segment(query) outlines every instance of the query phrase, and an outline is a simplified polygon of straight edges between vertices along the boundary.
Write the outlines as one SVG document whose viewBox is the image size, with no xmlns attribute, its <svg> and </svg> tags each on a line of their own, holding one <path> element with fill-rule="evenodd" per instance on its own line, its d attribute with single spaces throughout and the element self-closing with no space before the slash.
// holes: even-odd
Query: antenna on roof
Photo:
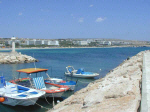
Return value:
<svg viewBox="0 0 150 112">
<path fill-rule="evenodd" d="M 35 59 L 34 61 L 34 65 L 35 69 L 36 69 Z M 33 59 L 34 57 L 34 52 L 33 54 Z"/>
</svg>

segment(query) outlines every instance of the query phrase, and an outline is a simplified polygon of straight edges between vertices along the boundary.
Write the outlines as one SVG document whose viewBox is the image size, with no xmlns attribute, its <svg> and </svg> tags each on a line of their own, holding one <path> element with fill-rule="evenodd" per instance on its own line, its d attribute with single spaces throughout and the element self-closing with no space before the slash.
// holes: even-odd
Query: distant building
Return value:
<svg viewBox="0 0 150 112">
<path fill-rule="evenodd" d="M 10 40 L 6 41 L 5 40 L 5 45 L 11 45 L 12 43 L 12 41 Z"/>
<path fill-rule="evenodd" d="M 131 42 L 119 41 L 112 41 L 112 45 L 126 45 L 133 44 Z"/>
<path fill-rule="evenodd" d="M 36 40 L 35 43 L 35 45 L 42 45 L 42 41 L 40 40 Z"/>
<path fill-rule="evenodd" d="M 8 45 L 12 45 L 12 40 L 9 40 L 4 42 L 6 43 L 4 44 Z M 15 40 L 15 43 L 21 44 L 21 41 L 19 40 Z"/>
<path fill-rule="evenodd" d="M 106 41 L 105 40 L 104 45 L 111 45 L 111 42 L 110 41 Z"/>
<path fill-rule="evenodd" d="M 81 45 L 88 45 L 88 42 L 84 40 L 82 41 L 73 41 L 74 44 Z"/>
<path fill-rule="evenodd" d="M 18 43 L 20 46 L 21 42 L 20 40 L 19 40 L 15 40 L 15 43 Z"/>
<path fill-rule="evenodd" d="M 53 45 L 58 46 L 59 45 L 59 41 L 55 40 L 53 41 L 48 41 L 48 45 Z"/>
<path fill-rule="evenodd" d="M 95 39 L 87 39 L 87 43 L 95 42 Z"/>
<path fill-rule="evenodd" d="M 121 42 L 119 41 L 112 41 L 112 45 L 121 45 Z"/>
<path fill-rule="evenodd" d="M 99 45 L 111 45 L 111 41 L 99 41 L 99 43 L 98 41 Z"/>
<path fill-rule="evenodd" d="M 36 39 L 32 40 L 27 40 L 26 43 L 28 45 L 35 45 L 36 41 Z"/>
<path fill-rule="evenodd" d="M 97 43 L 100 45 L 104 45 L 104 42 L 106 41 L 101 41 Z"/>
<path fill-rule="evenodd" d="M 78 45 L 80 43 L 77 41 L 72 41 L 73 44 Z"/>
</svg>

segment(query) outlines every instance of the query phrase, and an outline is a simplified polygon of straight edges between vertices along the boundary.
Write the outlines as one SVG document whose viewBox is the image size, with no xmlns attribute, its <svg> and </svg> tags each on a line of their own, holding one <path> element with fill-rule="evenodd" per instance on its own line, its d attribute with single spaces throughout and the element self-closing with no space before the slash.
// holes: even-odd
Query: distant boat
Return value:
<svg viewBox="0 0 150 112">
<path fill-rule="evenodd" d="M 65 73 L 66 76 L 78 77 L 83 78 L 93 78 L 97 76 L 99 76 L 99 74 L 98 73 L 88 72 L 84 72 L 84 69 L 81 68 L 77 70 L 75 70 L 73 66 L 67 66 L 66 69 L 67 71 Z"/>
<path fill-rule="evenodd" d="M 4 104 L 11 105 L 9 106 L 14 106 L 18 105 L 25 106 L 34 105 L 39 98 L 45 94 L 45 92 L 43 91 L 38 90 L 34 89 L 33 89 L 19 85 L 10 83 L 10 82 L 5 81 L 4 77 L 2 76 L 0 76 L 0 102 Z"/>
<path fill-rule="evenodd" d="M 37 68 L 29 68 L 25 69 L 17 70 L 18 73 L 19 71 L 19 78 L 21 73 L 26 73 L 28 77 L 26 78 L 20 78 L 15 80 L 9 81 L 12 83 L 16 83 L 20 85 L 24 85 L 25 86 L 34 88 L 39 90 L 44 91 L 46 92 L 45 97 L 61 97 L 64 92 L 70 89 L 68 88 L 70 87 L 66 86 L 57 84 L 50 82 L 52 83 L 48 82 L 44 82 L 44 80 L 43 76 L 41 76 L 42 73 L 46 74 L 48 78 L 49 80 L 50 78 L 48 74 L 47 75 L 47 70 L 49 69 Z M 36 78 L 32 78 L 29 76 L 32 76 Z"/>
</svg>

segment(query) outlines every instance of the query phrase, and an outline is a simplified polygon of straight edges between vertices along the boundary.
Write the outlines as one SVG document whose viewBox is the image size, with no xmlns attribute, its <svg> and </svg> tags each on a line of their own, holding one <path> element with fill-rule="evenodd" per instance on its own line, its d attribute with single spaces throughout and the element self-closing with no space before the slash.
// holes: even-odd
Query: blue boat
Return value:
<svg viewBox="0 0 150 112">
<path fill-rule="evenodd" d="M 93 78 L 99 76 L 99 74 L 97 73 L 89 72 L 85 72 L 83 68 L 81 68 L 77 70 L 75 70 L 73 66 L 67 66 L 66 69 L 67 71 L 65 73 L 66 76 L 76 77 L 85 78 Z"/>
</svg>

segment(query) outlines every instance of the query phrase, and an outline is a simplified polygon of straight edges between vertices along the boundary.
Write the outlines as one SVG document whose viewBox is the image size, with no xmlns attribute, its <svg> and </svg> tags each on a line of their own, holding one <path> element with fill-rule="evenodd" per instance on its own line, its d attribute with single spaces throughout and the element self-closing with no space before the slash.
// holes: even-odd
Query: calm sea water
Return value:
<svg viewBox="0 0 150 112">
<path fill-rule="evenodd" d="M 93 79 L 85 79 L 77 78 L 73 78 L 71 79 L 75 81 L 78 79 L 78 83 L 76 87 L 75 91 L 77 91 L 87 86 L 88 83 L 97 79 L 104 77 L 109 71 L 113 69 L 120 64 L 126 59 L 135 55 L 141 51 L 148 50 L 150 50 L 150 47 L 141 47 L 133 48 L 135 47 L 132 47 L 128 48 L 79 48 L 59 49 L 35 49 L 17 50 L 17 52 L 21 52 L 22 54 L 26 54 L 34 57 L 40 61 L 36 63 L 35 62 L 36 65 L 33 64 L 35 63 L 16 64 L 0 64 L 0 74 L 4 76 L 7 81 L 11 80 L 18 76 L 18 74 L 15 70 L 26 68 L 33 68 L 36 66 L 38 68 L 45 68 L 49 69 L 48 74 L 52 77 L 56 77 L 71 80 L 70 76 L 66 78 L 63 73 L 66 71 L 66 66 L 70 65 L 74 66 L 75 69 L 82 68 L 86 71 L 92 72 L 96 72 L 100 73 L 100 76 Z M 18 111 L 27 112 L 40 112 L 47 111 L 47 109 L 39 107 L 38 105 L 31 106 L 27 107 L 19 106 L 13 107 L 1 104 L 0 105 L 0 111 L 3 112 L 20 112 Z M 49 98 L 47 99 L 50 104 L 49 105 L 45 99 L 39 99 L 37 103 L 47 108 L 52 108 L 52 99 Z M 75 92 L 66 92 L 63 96 L 62 98 L 56 99 L 55 98 L 55 103 L 59 100 L 61 101 L 69 96 Z M 3 52 L 9 52 L 7 51 L 0 51 Z"/>
</svg>

